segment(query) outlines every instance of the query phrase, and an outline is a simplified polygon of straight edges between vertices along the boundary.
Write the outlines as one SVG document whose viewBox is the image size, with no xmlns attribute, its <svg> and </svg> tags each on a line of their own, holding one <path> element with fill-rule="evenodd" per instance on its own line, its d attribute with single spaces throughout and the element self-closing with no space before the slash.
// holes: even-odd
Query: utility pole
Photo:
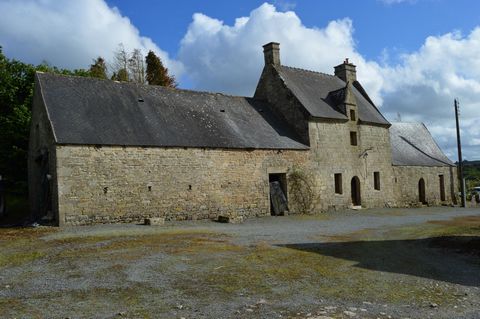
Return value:
<svg viewBox="0 0 480 319">
<path fill-rule="evenodd" d="M 466 203 L 465 184 L 463 172 L 463 161 L 462 157 L 461 140 L 460 134 L 459 119 L 459 103 L 457 99 L 454 99 L 455 114 L 456 120 L 457 141 L 458 155 L 458 173 L 460 182 L 461 194 L 461 207 L 466 207 Z"/>
</svg>

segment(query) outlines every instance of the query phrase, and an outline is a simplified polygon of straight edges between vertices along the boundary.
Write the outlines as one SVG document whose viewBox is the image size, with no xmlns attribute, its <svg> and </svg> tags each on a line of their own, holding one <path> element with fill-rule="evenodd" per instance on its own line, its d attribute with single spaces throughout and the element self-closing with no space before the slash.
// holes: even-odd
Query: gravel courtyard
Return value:
<svg viewBox="0 0 480 319">
<path fill-rule="evenodd" d="M 0 229 L 0 318 L 316 318 L 480 318 L 480 209 L 441 208 L 363 210 L 331 213 L 313 216 L 291 216 L 250 219 L 241 224 L 224 224 L 208 221 L 170 222 L 165 226 L 109 225 L 60 228 L 49 227 Z"/>
</svg>

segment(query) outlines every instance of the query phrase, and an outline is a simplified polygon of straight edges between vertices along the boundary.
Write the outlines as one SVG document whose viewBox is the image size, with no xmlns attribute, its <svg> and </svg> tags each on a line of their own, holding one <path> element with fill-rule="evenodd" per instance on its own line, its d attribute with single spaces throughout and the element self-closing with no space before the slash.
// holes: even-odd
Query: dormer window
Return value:
<svg viewBox="0 0 480 319">
<path fill-rule="evenodd" d="M 352 121 L 356 121 L 356 115 L 355 110 L 351 109 L 350 112 L 350 120 Z"/>
</svg>

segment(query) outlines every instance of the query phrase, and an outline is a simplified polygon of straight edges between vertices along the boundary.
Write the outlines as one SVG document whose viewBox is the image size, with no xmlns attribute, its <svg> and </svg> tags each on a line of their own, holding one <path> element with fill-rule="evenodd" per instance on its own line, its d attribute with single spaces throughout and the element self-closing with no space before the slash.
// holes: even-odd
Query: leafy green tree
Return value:
<svg viewBox="0 0 480 319">
<path fill-rule="evenodd" d="M 31 101 L 33 90 L 35 68 L 31 65 L 14 60 L 10 60 L 5 57 L 0 46 L 0 151 L 0 172 L 7 180 L 14 181 L 23 182 L 22 188 L 26 189 L 27 172 L 26 167 Z"/>
<path fill-rule="evenodd" d="M 107 67 L 105 61 L 102 57 L 98 57 L 90 67 L 89 72 L 92 77 L 100 78 L 103 79 L 107 79 Z"/>
<path fill-rule="evenodd" d="M 16 189 L 26 193 L 27 187 L 27 161 L 28 143 L 35 72 L 39 71 L 55 73 L 67 75 L 90 76 L 90 72 L 84 69 L 70 70 L 62 69 L 52 66 L 45 62 L 40 65 L 36 66 L 12 59 L 8 59 L 3 53 L 0 45 L 0 174 L 13 184 Z"/>
<path fill-rule="evenodd" d="M 127 82 L 129 80 L 128 71 L 125 69 L 119 69 L 118 72 L 114 72 L 111 78 L 112 80 L 119 81 Z"/>
<path fill-rule="evenodd" d="M 149 51 L 148 55 L 146 57 L 146 62 L 147 66 L 146 71 L 146 78 L 149 85 L 157 85 L 169 87 L 177 87 L 176 81 L 173 75 L 171 77 L 168 73 L 168 70 L 163 64 L 160 58 L 156 56 L 153 51 Z"/>
</svg>

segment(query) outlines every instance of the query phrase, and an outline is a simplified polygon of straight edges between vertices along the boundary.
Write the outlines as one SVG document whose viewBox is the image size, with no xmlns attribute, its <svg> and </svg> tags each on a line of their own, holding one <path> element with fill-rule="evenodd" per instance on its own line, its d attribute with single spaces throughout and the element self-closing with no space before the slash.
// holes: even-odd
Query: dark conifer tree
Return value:
<svg viewBox="0 0 480 319">
<path fill-rule="evenodd" d="M 173 75 L 171 77 L 168 73 L 168 69 L 164 67 L 162 62 L 159 57 L 157 57 L 153 51 L 149 51 L 148 55 L 146 57 L 146 65 L 147 63 L 146 71 L 146 78 L 149 85 L 157 85 L 169 87 L 176 87 L 177 84 Z"/>
</svg>

